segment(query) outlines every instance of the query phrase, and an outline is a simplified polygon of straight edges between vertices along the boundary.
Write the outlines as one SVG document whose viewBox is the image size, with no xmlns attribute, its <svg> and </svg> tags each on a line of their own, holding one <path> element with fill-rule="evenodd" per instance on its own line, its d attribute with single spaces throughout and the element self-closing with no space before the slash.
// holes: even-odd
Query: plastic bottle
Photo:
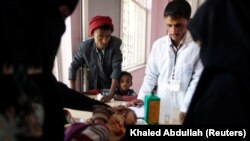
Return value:
<svg viewBox="0 0 250 141">
<path fill-rule="evenodd" d="M 159 124 L 159 119 L 160 103 L 160 98 L 157 96 L 153 94 L 155 93 L 151 93 L 147 95 L 146 94 L 144 101 L 144 109 L 145 107 L 144 112 L 145 110 L 144 114 L 145 120 L 148 124 Z"/>
</svg>

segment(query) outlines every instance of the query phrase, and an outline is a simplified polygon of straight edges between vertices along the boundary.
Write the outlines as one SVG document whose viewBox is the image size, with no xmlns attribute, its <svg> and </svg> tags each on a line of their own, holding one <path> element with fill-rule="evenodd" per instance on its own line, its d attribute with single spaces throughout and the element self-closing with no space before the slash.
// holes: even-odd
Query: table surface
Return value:
<svg viewBox="0 0 250 141">
<path fill-rule="evenodd" d="M 86 121 L 86 120 L 91 118 L 92 116 L 92 112 L 86 111 L 77 110 L 66 108 L 65 109 L 69 110 L 71 114 L 77 121 L 82 122 Z M 140 117 L 140 119 L 139 123 L 140 122 L 144 123 L 143 122 L 145 121 L 140 121 L 143 120 L 142 117 L 143 119 L 143 107 L 139 108 L 133 107 L 132 109 L 134 110 L 138 117 Z M 122 105 L 126 103 L 126 101 L 116 101 L 112 99 L 111 101 L 106 104 L 110 105 L 112 107 Z M 87 95 L 90 97 L 94 99 L 97 99 L 96 95 Z"/>
<path fill-rule="evenodd" d="M 66 108 L 65 109 L 69 110 L 72 116 L 77 119 L 81 121 L 83 121 L 92 117 L 92 112 L 86 111 L 77 110 Z M 112 107 L 122 105 L 120 104 L 124 103 L 124 101 L 119 101 L 111 100 L 111 102 L 106 103 Z M 91 95 L 90 97 L 94 98 L 96 97 Z"/>
</svg>

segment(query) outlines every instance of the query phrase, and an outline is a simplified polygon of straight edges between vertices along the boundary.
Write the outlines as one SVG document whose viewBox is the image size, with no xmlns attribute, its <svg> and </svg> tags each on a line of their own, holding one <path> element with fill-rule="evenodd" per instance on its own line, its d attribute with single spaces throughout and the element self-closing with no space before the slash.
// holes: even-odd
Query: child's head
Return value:
<svg viewBox="0 0 250 141">
<path fill-rule="evenodd" d="M 127 125 L 132 125 L 136 124 L 137 120 L 137 116 L 135 112 L 131 109 L 123 106 L 116 106 L 118 107 L 113 107 L 115 112 L 115 114 L 121 115 L 124 119 L 124 124 Z"/>
<path fill-rule="evenodd" d="M 122 71 L 118 80 L 119 82 L 118 87 L 119 85 L 119 89 L 122 91 L 125 91 L 129 89 L 132 85 L 132 76 L 129 72 L 125 71 Z"/>
<path fill-rule="evenodd" d="M 110 120 L 112 115 L 120 115 L 124 121 L 124 125 L 131 125 L 135 124 L 137 120 L 137 116 L 133 110 L 122 106 L 123 107 L 117 107 L 113 109 L 112 108 L 101 105 L 95 105 L 93 108 L 93 113 L 92 117 L 93 121 L 94 124 L 99 123 L 105 124 L 106 123 Z"/>
<path fill-rule="evenodd" d="M 93 111 L 93 117 L 92 117 L 94 126 L 95 125 L 104 125 L 105 123 L 105 127 L 107 127 L 109 131 L 109 140 L 116 141 L 120 140 L 124 137 L 126 129 L 126 125 L 132 125 L 136 124 L 137 118 L 137 117 L 134 111 L 130 109 L 125 107 L 115 108 L 113 106 L 113 110 L 112 108 L 100 105 L 95 105 Z M 96 127 L 99 128 L 101 127 Z"/>
<path fill-rule="evenodd" d="M 128 108 L 119 108 L 119 110 L 116 110 L 116 111 L 110 118 L 107 125 L 109 129 L 109 140 L 116 141 L 120 140 L 124 137 L 126 129 L 126 125 L 135 125 L 137 120 L 137 117 L 134 111 Z"/>
<path fill-rule="evenodd" d="M 129 109 L 127 112 L 125 122 L 126 125 L 135 125 L 137 121 L 137 116 L 135 112 L 133 110 Z"/>
</svg>

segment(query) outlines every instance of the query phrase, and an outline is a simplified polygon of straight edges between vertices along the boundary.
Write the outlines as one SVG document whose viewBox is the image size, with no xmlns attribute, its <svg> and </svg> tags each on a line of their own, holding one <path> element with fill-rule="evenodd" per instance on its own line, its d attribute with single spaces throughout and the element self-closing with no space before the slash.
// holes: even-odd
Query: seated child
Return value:
<svg viewBox="0 0 250 141">
<path fill-rule="evenodd" d="M 130 101 L 137 98 L 137 95 L 132 88 L 131 90 L 130 88 L 132 85 L 132 77 L 131 73 L 130 73 L 126 71 L 122 71 L 118 80 L 118 86 L 115 92 L 114 98 L 115 100 L 124 101 Z"/>
<path fill-rule="evenodd" d="M 132 89 L 129 88 L 132 86 L 132 76 L 129 72 L 125 71 L 122 71 L 118 79 L 118 85 L 115 92 L 114 99 L 114 100 L 121 101 L 132 101 L 132 100 L 137 98 L 137 96 L 136 92 Z M 102 98 L 101 97 L 109 94 L 109 89 L 105 89 L 97 90 L 99 89 L 95 89 L 93 90 L 89 90 L 85 92 L 82 93 L 86 94 L 95 95 L 99 96 L 97 98 L 98 100 Z M 99 94 L 101 95 L 96 95 Z"/>
<path fill-rule="evenodd" d="M 67 129 L 66 128 L 64 141 L 91 141 L 95 140 L 102 141 L 119 141 L 123 139 L 125 134 L 125 126 L 129 124 L 135 124 L 137 120 L 136 114 L 130 109 L 122 107 L 118 107 L 113 109 L 100 105 L 98 105 L 94 107 L 93 112 L 92 118 L 90 119 L 85 123 L 78 123 L 76 122 L 72 124 Z"/>
</svg>

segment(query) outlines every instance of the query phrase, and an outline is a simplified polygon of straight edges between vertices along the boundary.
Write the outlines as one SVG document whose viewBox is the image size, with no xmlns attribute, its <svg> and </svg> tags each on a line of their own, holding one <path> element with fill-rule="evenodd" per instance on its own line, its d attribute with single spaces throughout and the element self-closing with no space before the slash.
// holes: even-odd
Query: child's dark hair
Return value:
<svg viewBox="0 0 250 141">
<path fill-rule="evenodd" d="M 169 2 L 166 7 L 164 11 L 164 17 L 168 17 L 169 16 L 175 18 L 184 18 L 189 19 L 191 15 L 191 7 L 189 3 L 185 0 L 174 0 L 170 2 Z"/>
<path fill-rule="evenodd" d="M 124 76 L 129 76 L 131 79 L 132 81 L 133 78 L 131 74 L 132 73 L 130 73 L 126 71 L 122 71 L 120 74 L 118 81 L 120 82 L 123 75 Z"/>
</svg>

